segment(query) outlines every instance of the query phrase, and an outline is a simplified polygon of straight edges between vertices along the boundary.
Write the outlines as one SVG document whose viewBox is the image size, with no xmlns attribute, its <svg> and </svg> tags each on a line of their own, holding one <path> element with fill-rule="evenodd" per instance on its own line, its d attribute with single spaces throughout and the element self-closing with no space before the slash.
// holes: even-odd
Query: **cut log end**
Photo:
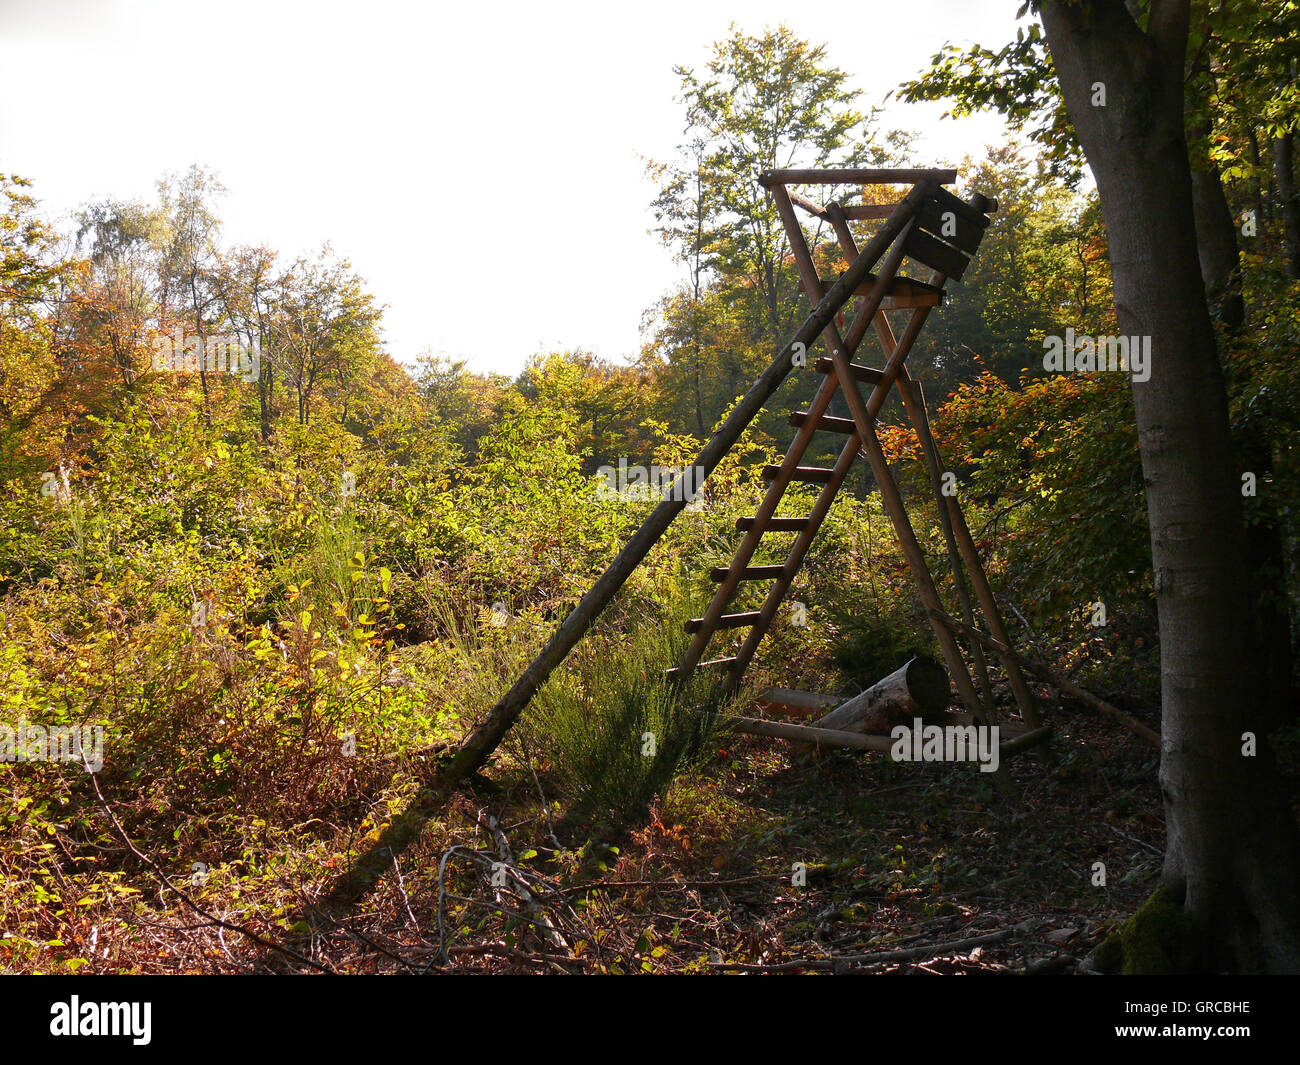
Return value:
<svg viewBox="0 0 1300 1065">
<path fill-rule="evenodd" d="M 917 656 L 867 690 L 848 700 L 815 722 L 817 727 L 864 734 L 887 735 L 895 724 L 909 724 L 918 717 L 928 723 L 942 719 L 946 713 L 950 695 L 949 679 L 943 667 L 933 659 L 925 656 Z"/>
</svg>

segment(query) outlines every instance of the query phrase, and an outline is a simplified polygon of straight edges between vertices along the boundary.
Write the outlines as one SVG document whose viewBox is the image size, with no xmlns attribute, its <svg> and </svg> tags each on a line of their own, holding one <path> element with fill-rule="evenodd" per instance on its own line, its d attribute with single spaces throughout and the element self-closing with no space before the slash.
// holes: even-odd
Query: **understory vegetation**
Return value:
<svg viewBox="0 0 1300 1065">
<path fill-rule="evenodd" d="M 1164 839 L 1155 749 L 1044 683 L 1032 682 L 1054 741 L 1009 764 L 1010 794 L 970 767 L 906 765 L 864 752 L 808 753 L 726 728 L 767 686 L 854 695 L 919 654 L 939 655 L 931 625 L 865 462 L 836 500 L 740 692 L 723 699 L 704 670 L 681 689 L 665 680 L 739 541 L 736 524 L 763 500 L 763 465 L 779 462 L 820 374 L 799 370 L 660 541 L 485 768 L 436 810 L 424 802 L 435 769 L 488 713 L 655 504 L 602 492 L 602 465 L 685 466 L 807 312 L 788 249 L 753 177 L 767 147 L 800 152 L 804 166 L 906 164 L 907 138 L 878 129 L 822 53 L 782 30 L 719 44 L 713 78 L 683 76 L 683 99 L 699 132 L 731 120 L 752 154 L 711 152 L 652 166 L 663 237 L 682 264 L 684 282 L 649 312 L 643 350 L 618 363 L 575 350 L 537 353 L 515 378 L 481 374 L 450 356 L 385 351 L 378 303 L 348 263 L 331 252 L 295 262 L 221 241 L 217 177 L 200 168 L 162 178 L 156 202 L 88 204 L 75 232 L 55 231 L 21 177 L 0 179 L 0 717 L 13 728 L 103 727 L 103 769 L 13 757 L 0 762 L 0 971 L 700 971 L 803 960 L 895 950 L 871 970 L 908 968 L 907 945 L 942 935 L 962 944 L 935 971 L 1069 969 L 1120 926 L 1158 882 Z M 1127 375 L 1045 373 L 1044 335 L 1116 333 L 1104 231 L 1093 194 L 1025 146 L 1005 145 L 961 165 L 962 186 L 1000 201 L 982 248 L 918 342 L 909 366 L 925 386 L 936 437 L 1015 643 L 1157 730 L 1160 657 L 1141 466 Z M 1260 596 L 1290 621 L 1300 487 L 1295 403 L 1300 284 L 1284 275 L 1280 214 L 1244 253 L 1244 288 L 1260 312 L 1222 339 L 1243 468 L 1260 473 L 1247 517 L 1276 548 Z M 925 457 L 895 398 L 881 411 L 881 440 L 948 609 L 958 612 Z M 796 71 L 790 127 L 763 129 L 716 97 L 732 73 L 784 57 Z M 158 366 L 158 337 L 228 334 L 259 358 L 257 375 Z M 319 906 L 399 823 L 419 829 L 357 909 Z M 1287 713 L 1275 741 L 1294 786 L 1300 735 Z M 1234 201 L 1253 202 L 1261 177 L 1243 163 L 1228 186 Z M 784 563 L 788 538 L 767 536 L 752 564 Z M 813 488 L 788 492 L 779 515 L 807 515 Z M 828 272 L 843 269 L 821 231 L 811 235 Z M 758 609 L 762 585 L 742 590 L 731 610 Z M 1017 708 L 1000 673 L 994 695 L 1006 714 Z M 708 656 L 729 654 L 724 631 Z"/>
</svg>

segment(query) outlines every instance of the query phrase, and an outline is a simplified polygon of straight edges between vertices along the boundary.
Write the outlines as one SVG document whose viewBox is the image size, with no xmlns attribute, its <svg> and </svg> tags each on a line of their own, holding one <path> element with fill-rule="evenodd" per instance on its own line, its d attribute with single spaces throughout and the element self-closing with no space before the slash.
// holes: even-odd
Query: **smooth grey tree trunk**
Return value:
<svg viewBox="0 0 1300 1065">
<path fill-rule="evenodd" d="M 1237 330 L 1245 321 L 1245 308 L 1242 289 L 1242 277 L 1236 227 L 1223 187 L 1220 172 L 1214 164 L 1207 161 L 1207 168 L 1193 170 L 1191 174 L 1194 215 L 1201 274 L 1213 314 L 1230 330 Z"/>
<path fill-rule="evenodd" d="M 1186 960 L 1195 969 L 1300 972 L 1300 913 L 1295 888 L 1300 853 L 1295 826 L 1266 743 L 1267 715 L 1257 696 L 1261 656 L 1251 640 L 1251 608 L 1243 557 L 1240 473 L 1232 467 L 1226 394 L 1199 265 L 1183 108 L 1183 80 L 1189 13 L 1187 0 L 1153 0 L 1148 30 L 1139 29 L 1122 0 L 1098 0 L 1072 5 L 1050 0 L 1040 7 L 1043 24 L 1064 99 L 1096 180 L 1109 240 L 1117 315 L 1122 333 L 1152 336 L 1152 373 L 1133 393 L 1148 505 L 1161 643 L 1163 734 L 1160 774 L 1168 831 L 1163 880 L 1178 893 L 1198 929 Z M 1243 757 L 1243 733 L 1256 733 L 1259 754 Z M 1105 106 L 1094 105 L 1098 85 L 1105 85 Z"/>
</svg>

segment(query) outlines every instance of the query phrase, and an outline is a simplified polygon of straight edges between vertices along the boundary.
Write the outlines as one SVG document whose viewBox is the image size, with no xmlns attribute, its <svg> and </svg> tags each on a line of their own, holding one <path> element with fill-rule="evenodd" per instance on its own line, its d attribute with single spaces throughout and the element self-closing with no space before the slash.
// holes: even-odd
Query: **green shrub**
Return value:
<svg viewBox="0 0 1300 1065">
<path fill-rule="evenodd" d="M 680 612 L 669 610 L 666 617 L 631 621 L 626 634 L 595 633 L 574 652 L 567 667 L 553 677 L 537 696 L 525 740 L 548 755 L 564 788 L 583 813 L 595 817 L 608 816 L 621 825 L 637 821 L 655 796 L 664 794 L 677 774 L 699 762 L 723 705 L 708 678 L 698 677 L 678 689 L 665 680 L 665 671 L 677 663 L 683 644 Z"/>
</svg>

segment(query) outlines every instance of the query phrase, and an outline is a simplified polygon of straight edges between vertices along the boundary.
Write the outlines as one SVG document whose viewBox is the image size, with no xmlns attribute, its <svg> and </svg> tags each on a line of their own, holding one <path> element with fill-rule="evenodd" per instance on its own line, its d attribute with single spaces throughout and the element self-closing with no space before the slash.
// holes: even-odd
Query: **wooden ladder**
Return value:
<svg viewBox="0 0 1300 1065">
<path fill-rule="evenodd" d="M 798 429 L 781 463 L 763 469 L 768 488 L 755 514 L 737 520 L 737 530 L 745 534 L 730 565 L 711 571 L 718 586 L 704 614 L 685 623 L 693 638 L 672 677 L 682 681 L 699 668 L 722 669 L 727 688 L 738 685 L 774 619 L 858 454 L 867 458 L 961 702 L 978 720 L 993 723 L 995 712 L 983 647 L 972 639 L 969 649 L 974 678 L 956 638 L 961 629 L 947 614 L 874 430 L 876 417 L 896 384 L 921 445 L 935 492 L 963 623 L 975 629 L 975 606 L 983 615 L 994 640 L 1011 646 L 971 535 L 954 496 L 943 490 L 942 463 L 930 430 L 919 385 L 910 379 L 904 363 L 932 308 L 941 304 L 946 280 L 959 280 L 982 239 L 996 204 L 977 194 L 968 204 L 941 187 L 940 172 L 921 171 L 910 195 L 910 216 L 891 242 L 878 269 L 854 290 L 859 305 L 846 333 L 830 320 L 821 334 L 829 354 L 812 364 L 823 379 L 807 409 L 791 413 L 790 423 Z M 803 291 L 815 307 L 835 282 L 819 279 L 810 248 L 792 207 L 796 206 L 830 224 L 847 263 L 853 265 L 860 254 L 848 221 L 891 217 L 900 204 L 818 205 L 787 190 L 787 184 L 836 184 L 846 179 L 837 171 L 769 171 L 759 179 L 770 190 L 790 241 Z M 1033 697 L 1014 659 L 1000 656 L 1024 723 L 1034 729 L 1040 725 Z M 776 517 L 776 512 L 790 484 L 821 485 L 810 512 L 804 517 Z M 832 467 L 801 465 L 816 433 L 832 433 L 844 440 Z M 776 533 L 795 534 L 783 565 L 751 565 L 763 536 Z M 705 651 L 715 632 L 732 629 L 748 629 L 735 654 L 704 661 Z M 770 583 L 759 610 L 726 612 L 745 582 Z M 853 360 L 862 341 L 873 326 L 886 360 L 880 370 Z M 911 310 L 902 334 L 896 337 L 884 311 Z M 933 272 L 926 282 L 898 273 L 907 259 Z M 834 417 L 827 413 L 836 394 L 843 395 L 852 417 Z M 972 602 L 962 570 L 969 575 L 976 599 Z M 872 386 L 865 399 L 859 387 L 862 383 Z"/>
</svg>

